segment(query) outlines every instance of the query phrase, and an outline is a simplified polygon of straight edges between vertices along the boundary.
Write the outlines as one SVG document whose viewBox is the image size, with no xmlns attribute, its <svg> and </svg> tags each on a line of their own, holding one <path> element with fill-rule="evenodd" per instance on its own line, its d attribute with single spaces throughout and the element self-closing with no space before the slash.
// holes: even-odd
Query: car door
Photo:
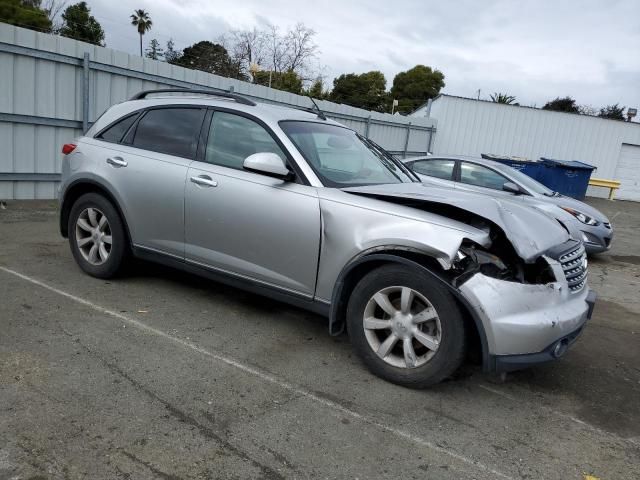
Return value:
<svg viewBox="0 0 640 480">
<path fill-rule="evenodd" d="M 515 194 L 503 190 L 504 184 L 511 181 L 500 173 L 486 166 L 466 161 L 459 161 L 459 171 L 457 172 L 456 185 L 457 187 L 491 195 L 513 197 Z"/>
<path fill-rule="evenodd" d="M 411 164 L 411 169 L 424 181 L 435 185 L 453 188 L 455 187 L 454 176 L 455 172 L 456 162 L 454 159 L 432 159 L 417 160 Z"/>
<path fill-rule="evenodd" d="M 274 152 L 286 161 L 291 161 L 273 133 L 263 123 L 238 113 L 219 110 L 213 112 L 202 156 L 189 167 L 185 199 L 185 232 L 187 261 L 310 297 L 314 294 L 320 243 L 320 208 L 316 188 L 293 181 L 288 181 L 243 170 L 244 159 L 253 153 Z"/>
<path fill-rule="evenodd" d="M 102 177 L 110 184 L 124 213 L 134 246 L 184 258 L 184 187 L 189 165 L 195 157 L 206 109 L 199 106 L 177 105 L 167 105 L 145 109 L 110 125 L 96 135 L 95 140 L 100 146 L 99 150 L 104 162 L 100 164 Z"/>
<path fill-rule="evenodd" d="M 195 157 L 199 137 L 206 109 L 196 106 L 164 106 L 150 108 L 134 115 L 135 121 L 128 127 L 129 118 L 122 119 L 124 125 L 116 124 L 108 127 L 95 137 L 108 148 L 102 148 L 105 176 L 119 198 L 119 203 L 124 212 L 134 246 L 140 247 L 184 258 L 184 197 L 185 183 L 188 167 Z M 116 134 L 125 137 L 116 143 Z"/>
</svg>

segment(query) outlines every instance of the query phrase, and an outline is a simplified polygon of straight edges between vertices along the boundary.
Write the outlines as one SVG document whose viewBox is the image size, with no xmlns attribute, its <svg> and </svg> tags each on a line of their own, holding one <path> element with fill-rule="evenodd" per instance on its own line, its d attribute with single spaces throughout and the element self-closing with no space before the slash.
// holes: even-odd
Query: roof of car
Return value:
<svg viewBox="0 0 640 480">
<path fill-rule="evenodd" d="M 137 100 L 131 100 L 126 103 L 138 103 L 142 106 L 153 105 L 178 104 L 193 104 L 195 103 L 208 106 L 229 107 L 239 111 L 250 113 L 262 118 L 266 117 L 270 120 L 274 121 L 289 120 L 314 121 L 320 121 L 332 124 L 342 125 L 332 120 L 321 120 L 316 113 L 296 108 L 259 102 L 255 102 L 255 105 L 247 105 L 230 98 L 217 97 L 213 95 L 191 94 L 181 94 L 160 94 Z"/>
<path fill-rule="evenodd" d="M 433 155 L 414 157 L 403 159 L 403 163 L 410 163 L 415 161 L 426 160 L 445 159 L 470 161 L 471 162 L 496 168 L 502 169 L 505 165 L 499 162 L 479 157 L 469 156 L 465 155 L 439 154 L 431 154 Z"/>
<path fill-rule="evenodd" d="M 217 107 L 225 107 L 240 112 L 244 112 L 274 126 L 279 122 L 285 120 L 316 122 L 348 128 L 341 124 L 330 119 L 323 120 L 317 113 L 303 109 L 250 101 L 242 102 L 232 98 L 226 98 L 212 94 L 181 93 L 158 93 L 148 92 L 148 97 L 137 99 L 133 99 L 113 105 L 101 115 L 84 135 L 91 136 L 112 122 L 136 111 L 149 107 L 167 105 L 199 105 Z"/>
</svg>

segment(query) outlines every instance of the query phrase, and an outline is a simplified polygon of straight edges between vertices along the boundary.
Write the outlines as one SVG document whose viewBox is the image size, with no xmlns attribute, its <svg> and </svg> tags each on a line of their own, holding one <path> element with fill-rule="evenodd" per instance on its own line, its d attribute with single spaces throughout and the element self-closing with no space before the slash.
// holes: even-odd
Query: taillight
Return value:
<svg viewBox="0 0 640 480">
<path fill-rule="evenodd" d="M 71 143 L 67 143 L 69 144 L 64 144 L 62 148 L 62 153 L 65 155 L 67 155 L 73 152 L 77 146 L 78 145 Z"/>
</svg>

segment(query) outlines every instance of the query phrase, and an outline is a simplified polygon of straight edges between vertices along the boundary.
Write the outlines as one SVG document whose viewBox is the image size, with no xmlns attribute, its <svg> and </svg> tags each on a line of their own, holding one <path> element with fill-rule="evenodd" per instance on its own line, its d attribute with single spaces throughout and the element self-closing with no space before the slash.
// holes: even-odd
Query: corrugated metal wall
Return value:
<svg viewBox="0 0 640 480">
<path fill-rule="evenodd" d="M 445 95 L 441 95 L 431 103 L 430 117 L 438 120 L 438 135 L 434 137 L 433 152 L 443 154 L 457 154 L 478 156 L 483 153 L 518 156 L 534 159 L 545 157 L 564 160 L 578 160 L 597 166 L 595 177 L 615 179 L 616 166 L 623 143 L 640 145 L 640 124 L 602 119 L 595 117 L 540 110 L 532 108 L 512 106 Z M 605 189 L 589 189 L 588 195 L 604 196 L 608 193 Z M 424 118 L 426 111 L 426 106 L 412 114 L 418 118 Z"/>
<path fill-rule="evenodd" d="M 227 90 L 232 87 L 235 92 L 249 96 L 259 101 L 297 106 L 311 107 L 311 101 L 306 97 L 180 67 L 56 36 L 44 34 L 0 23 L 0 199 L 55 198 L 57 173 L 60 169 L 60 146 L 77 136 L 109 106 L 127 99 L 140 90 L 171 86 L 191 88 L 202 87 Z M 423 154 L 429 150 L 437 121 L 426 118 L 410 118 L 379 113 L 319 100 L 318 105 L 330 117 L 362 133 L 396 154 L 411 156 Z"/>
</svg>

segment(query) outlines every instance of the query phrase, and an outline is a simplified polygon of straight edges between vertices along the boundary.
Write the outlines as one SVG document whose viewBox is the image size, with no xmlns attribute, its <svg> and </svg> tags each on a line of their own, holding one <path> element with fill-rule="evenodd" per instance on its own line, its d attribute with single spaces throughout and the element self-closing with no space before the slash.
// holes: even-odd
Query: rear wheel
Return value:
<svg viewBox="0 0 640 480">
<path fill-rule="evenodd" d="M 357 284 L 348 303 L 347 314 L 348 329 L 354 349 L 372 372 L 392 382 L 415 388 L 423 388 L 438 383 L 453 373 L 462 363 L 465 353 L 465 333 L 462 315 L 451 293 L 427 272 L 399 265 L 387 265 L 370 272 Z"/>
<path fill-rule="evenodd" d="M 71 250 L 77 263 L 86 273 L 99 278 L 110 278 L 118 273 L 122 266 L 128 250 L 127 239 L 122 221 L 119 214 L 109 200 L 96 193 L 89 193 L 81 196 L 74 204 L 69 215 L 68 233 Z"/>
</svg>

